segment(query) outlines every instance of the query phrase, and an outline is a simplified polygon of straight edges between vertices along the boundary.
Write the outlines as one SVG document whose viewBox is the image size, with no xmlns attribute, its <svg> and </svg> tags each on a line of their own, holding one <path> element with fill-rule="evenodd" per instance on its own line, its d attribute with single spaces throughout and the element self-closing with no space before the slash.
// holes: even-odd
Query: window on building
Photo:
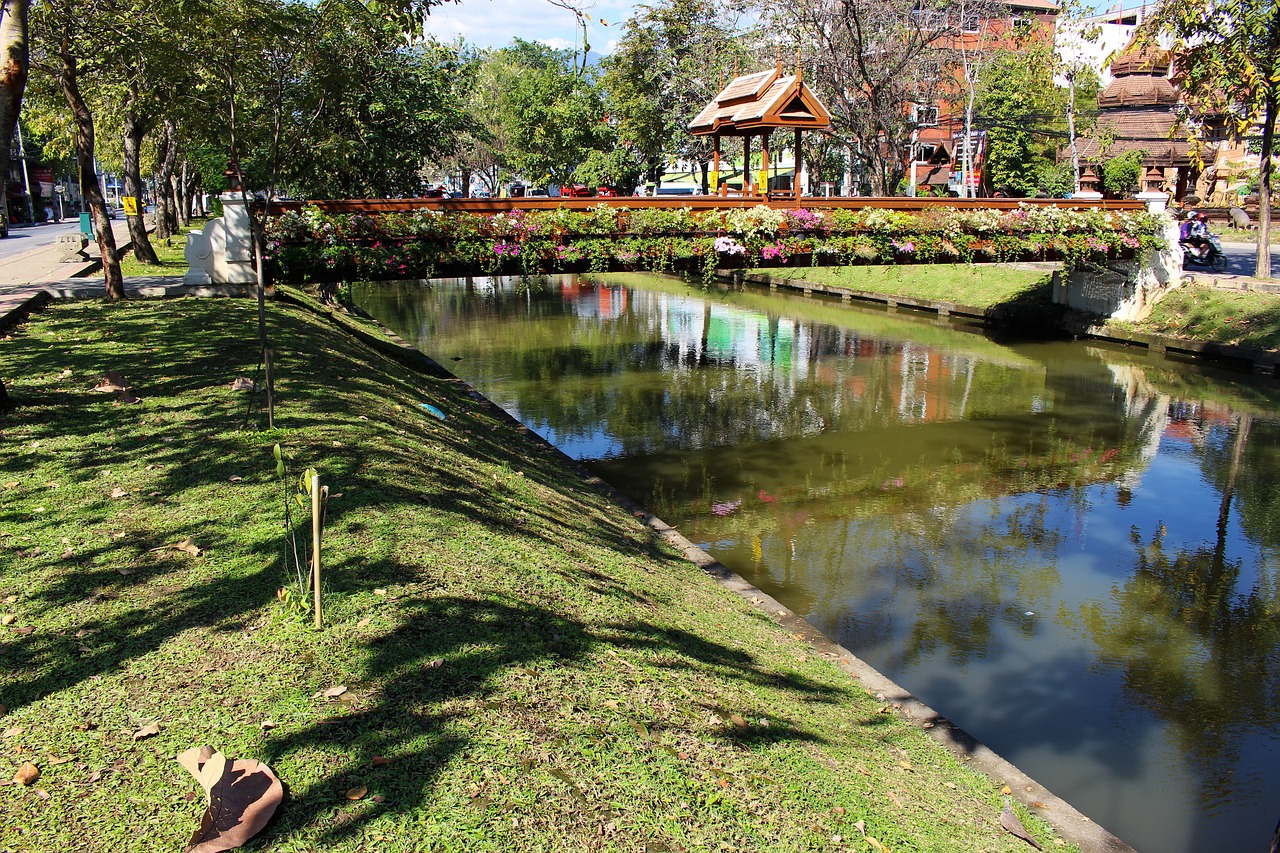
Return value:
<svg viewBox="0 0 1280 853">
<path fill-rule="evenodd" d="M 975 10 L 963 9 L 960 18 L 961 30 L 965 33 L 976 33 L 980 31 L 981 27 L 981 18 L 979 12 Z"/>
<path fill-rule="evenodd" d="M 938 107 L 934 106 L 919 104 L 913 105 L 913 112 L 912 119 L 914 124 L 921 127 L 930 127 L 937 126 L 938 122 Z"/>
<path fill-rule="evenodd" d="M 1028 36 L 1034 31 L 1035 23 L 1034 17 L 1026 16 L 1016 16 L 1011 19 L 1011 29 L 1015 36 L 1020 37 L 1024 37 Z"/>
</svg>

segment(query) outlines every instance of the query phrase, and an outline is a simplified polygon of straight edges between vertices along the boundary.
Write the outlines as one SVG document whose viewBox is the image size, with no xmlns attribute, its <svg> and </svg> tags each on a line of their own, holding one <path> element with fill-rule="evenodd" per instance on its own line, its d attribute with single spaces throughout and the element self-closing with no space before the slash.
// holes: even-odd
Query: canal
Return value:
<svg viewBox="0 0 1280 853">
<path fill-rule="evenodd" d="M 1280 460 L 1280 390 L 1276 383 L 1102 345 L 1058 342 L 1000 344 L 976 331 L 925 318 L 752 289 L 702 289 L 657 276 L 615 276 L 355 284 L 357 303 L 532 428 L 1054 791 L 1144 853 L 1266 850 L 1280 810 Z"/>
</svg>

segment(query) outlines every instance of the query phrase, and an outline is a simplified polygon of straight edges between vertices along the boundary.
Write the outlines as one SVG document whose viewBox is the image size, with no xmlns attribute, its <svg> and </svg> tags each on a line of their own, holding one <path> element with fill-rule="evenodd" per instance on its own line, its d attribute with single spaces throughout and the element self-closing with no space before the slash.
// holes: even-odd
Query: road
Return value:
<svg viewBox="0 0 1280 853">
<path fill-rule="evenodd" d="M 30 226 L 12 226 L 8 237 L 0 240 L 0 263 L 7 259 L 54 244 L 58 235 L 78 232 L 78 219 L 73 217 L 58 224 L 41 224 Z"/>
<path fill-rule="evenodd" d="M 1256 246 L 1251 243 L 1223 242 L 1223 251 L 1228 259 L 1227 273 L 1236 275 L 1253 277 L 1255 270 Z M 1280 247 L 1273 245 L 1271 252 L 1271 263 L 1273 275 L 1280 274 Z M 1208 268 L 1191 265 L 1187 265 L 1187 272 L 1192 273 L 1202 273 L 1211 272 Z"/>
</svg>

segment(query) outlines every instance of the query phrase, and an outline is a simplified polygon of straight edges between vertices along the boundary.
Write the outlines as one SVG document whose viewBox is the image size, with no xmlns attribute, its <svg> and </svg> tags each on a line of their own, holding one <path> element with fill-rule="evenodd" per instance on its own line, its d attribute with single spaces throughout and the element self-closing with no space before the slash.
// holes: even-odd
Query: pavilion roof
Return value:
<svg viewBox="0 0 1280 853">
<path fill-rule="evenodd" d="M 820 100 L 804 82 L 800 74 L 784 75 L 780 63 L 776 68 L 736 77 L 690 122 L 689 129 L 695 135 L 716 135 L 727 136 L 755 134 L 777 128 L 823 129 L 831 125 L 830 115 Z"/>
</svg>

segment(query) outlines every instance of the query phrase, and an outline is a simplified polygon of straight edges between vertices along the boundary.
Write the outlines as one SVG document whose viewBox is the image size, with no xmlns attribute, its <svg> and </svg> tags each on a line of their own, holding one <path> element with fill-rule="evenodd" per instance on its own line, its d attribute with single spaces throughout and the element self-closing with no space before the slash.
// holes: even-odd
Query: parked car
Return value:
<svg viewBox="0 0 1280 853">
<path fill-rule="evenodd" d="M 567 197 L 591 197 L 595 194 L 589 187 L 579 184 L 564 188 L 563 195 Z"/>
<path fill-rule="evenodd" d="M 526 193 L 530 197 L 540 197 L 544 198 L 548 197 L 548 191 L 544 188 L 534 188 L 536 189 L 531 189 Z"/>
<path fill-rule="evenodd" d="M 598 197 L 605 198 L 615 198 L 620 196 L 620 194 L 615 188 L 602 186 L 597 189 L 596 194 Z"/>
<path fill-rule="evenodd" d="M 435 187 L 427 188 L 423 193 L 423 198 L 442 198 L 446 197 L 446 192 L 443 186 L 439 187 Z"/>
</svg>

